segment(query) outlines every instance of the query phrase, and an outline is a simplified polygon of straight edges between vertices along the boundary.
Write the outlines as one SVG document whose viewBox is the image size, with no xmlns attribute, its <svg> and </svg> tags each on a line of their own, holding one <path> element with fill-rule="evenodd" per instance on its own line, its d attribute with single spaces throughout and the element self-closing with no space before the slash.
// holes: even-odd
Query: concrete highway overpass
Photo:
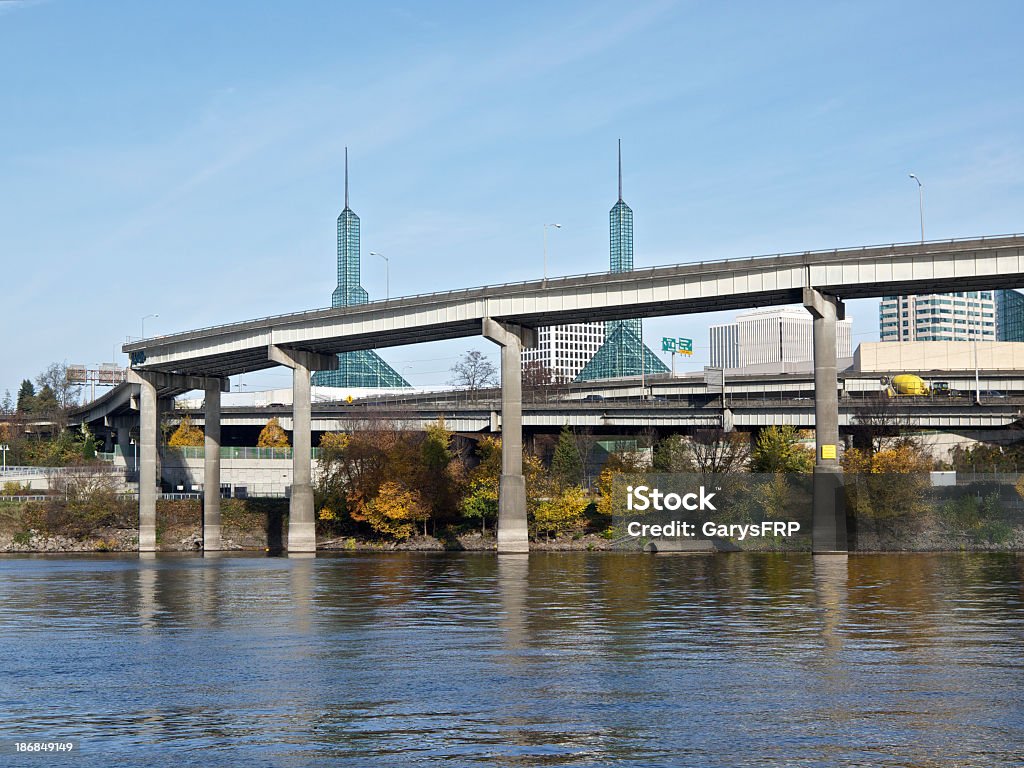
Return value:
<svg viewBox="0 0 1024 768">
<path fill-rule="evenodd" d="M 843 316 L 843 300 L 907 293 L 924 293 L 1013 288 L 1024 285 L 1024 235 L 1011 235 L 958 240 L 886 245 L 674 265 L 619 273 L 603 273 L 443 292 L 265 318 L 142 340 L 122 347 L 132 360 L 131 381 L 140 385 L 141 420 L 140 549 L 155 548 L 156 430 L 159 392 L 205 389 L 208 448 L 219 448 L 220 394 L 230 376 L 282 364 L 293 369 L 295 460 L 289 535 L 289 550 L 315 551 L 313 506 L 310 466 L 310 371 L 336 368 L 338 352 L 395 346 L 481 334 L 501 346 L 503 463 L 499 503 L 499 551 L 528 551 L 522 459 L 521 349 L 532 344 L 536 327 L 567 323 L 687 314 L 802 302 L 812 315 L 815 368 L 815 421 L 818 437 L 815 477 L 814 548 L 818 552 L 846 550 L 845 520 L 837 510 L 839 419 L 835 339 L 835 321 Z M 211 548 L 219 548 L 219 501 L 211 498 L 205 530 Z M 217 477 L 218 467 L 209 464 L 206 476 Z M 207 450 L 210 462 L 216 462 L 219 450 Z"/>
</svg>

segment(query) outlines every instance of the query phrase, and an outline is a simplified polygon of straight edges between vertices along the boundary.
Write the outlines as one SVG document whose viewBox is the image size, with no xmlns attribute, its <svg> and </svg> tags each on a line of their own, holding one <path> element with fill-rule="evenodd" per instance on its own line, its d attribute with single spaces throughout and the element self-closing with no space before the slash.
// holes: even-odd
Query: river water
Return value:
<svg viewBox="0 0 1024 768">
<path fill-rule="evenodd" d="M 1024 555 L 858 555 L 815 558 L 800 554 L 648 555 L 605 553 L 538 553 L 530 555 L 396 553 L 305 558 L 238 556 L 7 556 L 0 560 L 0 765 L 547 766 L 1021 766 L 1024 744 Z M 75 742 L 71 755 L 16 752 L 15 742 Z"/>
</svg>

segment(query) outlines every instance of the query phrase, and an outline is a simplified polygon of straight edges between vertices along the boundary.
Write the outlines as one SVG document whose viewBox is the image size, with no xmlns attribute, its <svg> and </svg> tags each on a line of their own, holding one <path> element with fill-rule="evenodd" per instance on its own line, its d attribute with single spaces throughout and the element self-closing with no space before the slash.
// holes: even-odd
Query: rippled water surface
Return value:
<svg viewBox="0 0 1024 768">
<path fill-rule="evenodd" d="M 847 558 L 782 555 L 660 556 L 586 553 L 514 556 L 414 553 L 290 558 L 160 556 L 4 557 L 0 567 L 0 765 L 331 765 L 928 766 L 1021 766 L 1024 758 L 1024 557 L 1012 555 L 860 555 Z M 34 756 L 12 752 L 14 741 L 78 741 L 76 756 Z"/>
</svg>

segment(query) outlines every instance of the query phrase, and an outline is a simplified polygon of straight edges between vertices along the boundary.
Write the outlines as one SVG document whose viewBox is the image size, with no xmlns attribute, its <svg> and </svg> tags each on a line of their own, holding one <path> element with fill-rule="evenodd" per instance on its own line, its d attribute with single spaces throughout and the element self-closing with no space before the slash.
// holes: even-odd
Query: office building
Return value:
<svg viewBox="0 0 1024 768">
<path fill-rule="evenodd" d="M 734 323 L 716 325 L 709 328 L 710 336 L 711 366 L 729 369 L 741 369 L 759 366 L 797 363 L 813 361 L 812 315 L 803 308 L 788 307 L 751 310 L 738 314 Z M 841 359 L 852 357 L 852 320 L 837 321 L 837 357 Z"/>
<path fill-rule="evenodd" d="M 881 300 L 879 308 L 879 337 L 881 341 L 942 341 L 997 340 L 996 294 L 1002 292 L 984 291 L 971 291 L 948 294 L 932 294 L 905 296 L 885 297 Z M 1006 303 L 1008 308 L 1013 302 L 1011 297 Z"/>
<path fill-rule="evenodd" d="M 605 340 L 605 328 L 603 323 L 582 323 L 576 324 L 538 328 L 538 343 L 536 347 L 523 349 L 522 360 L 524 372 L 535 369 L 550 376 L 551 383 L 564 383 L 573 381 L 600 348 Z"/>
</svg>

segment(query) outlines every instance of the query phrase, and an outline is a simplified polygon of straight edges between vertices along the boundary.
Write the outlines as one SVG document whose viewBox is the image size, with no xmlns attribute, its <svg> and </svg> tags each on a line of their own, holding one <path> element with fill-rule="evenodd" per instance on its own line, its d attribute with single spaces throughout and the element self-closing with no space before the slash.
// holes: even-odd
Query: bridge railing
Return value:
<svg viewBox="0 0 1024 768">
<path fill-rule="evenodd" d="M 640 275 L 672 267 L 696 267 L 727 263 L 740 265 L 761 259 L 779 258 L 800 256 L 825 258 L 829 256 L 850 255 L 889 248 L 912 247 L 918 248 L 933 245 L 952 245 L 963 242 L 983 242 L 1024 236 L 1018 233 L 922 241 L 911 241 L 809 251 L 771 253 L 745 257 L 732 257 L 658 265 L 634 270 L 627 273 L 613 273 L 619 276 Z M 386 306 L 390 304 L 399 305 L 406 302 L 421 301 L 428 298 L 438 299 L 464 297 L 475 292 L 497 291 L 535 285 L 551 286 L 559 283 L 611 274 L 609 270 L 563 276 L 470 287 L 448 291 L 419 293 L 373 301 L 357 306 L 361 311 L 372 305 Z M 320 311 L 330 311 L 338 308 L 320 307 L 303 311 L 288 313 L 194 329 L 186 333 L 195 334 L 299 317 Z M 176 333 L 132 341 L 129 345 L 181 335 Z"/>
</svg>

